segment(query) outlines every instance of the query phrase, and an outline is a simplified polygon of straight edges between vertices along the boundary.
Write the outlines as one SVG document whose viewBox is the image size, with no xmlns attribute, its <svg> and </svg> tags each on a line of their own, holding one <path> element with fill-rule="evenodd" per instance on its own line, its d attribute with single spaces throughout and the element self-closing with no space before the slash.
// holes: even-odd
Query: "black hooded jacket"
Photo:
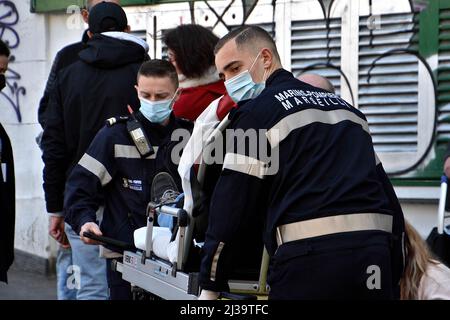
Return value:
<svg viewBox="0 0 450 320">
<path fill-rule="evenodd" d="M 44 129 L 45 123 L 45 114 L 49 102 L 50 94 L 54 86 L 55 81 L 57 73 L 61 70 L 75 62 L 79 60 L 79 53 L 82 49 L 86 48 L 86 44 L 89 39 L 86 31 L 85 31 L 82 38 L 82 41 L 69 45 L 60 50 L 56 55 L 52 65 L 48 79 L 46 85 L 43 96 L 40 101 L 38 109 L 38 121 Z"/>
<path fill-rule="evenodd" d="M 44 168 L 44 187 L 47 209 L 51 213 L 61 213 L 63 209 L 64 187 L 66 178 L 73 166 L 77 163 L 88 147 L 96 134 L 104 124 L 106 119 L 127 113 L 127 104 L 135 110 L 139 109 L 139 102 L 135 88 L 137 73 L 140 66 L 148 57 L 146 51 L 141 45 L 131 41 L 118 39 L 98 34 L 88 41 L 86 48 L 80 51 L 79 60 L 58 72 L 45 116 L 46 120 L 42 140 Z"/>
</svg>

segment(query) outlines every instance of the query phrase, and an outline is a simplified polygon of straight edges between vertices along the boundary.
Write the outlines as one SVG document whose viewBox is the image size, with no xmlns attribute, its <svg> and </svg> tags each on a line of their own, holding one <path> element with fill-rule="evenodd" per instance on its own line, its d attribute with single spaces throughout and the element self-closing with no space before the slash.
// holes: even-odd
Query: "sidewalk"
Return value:
<svg viewBox="0 0 450 320">
<path fill-rule="evenodd" d="M 8 285 L 0 281 L 0 300 L 57 300 L 56 291 L 56 276 L 46 277 L 46 276 L 25 271 L 19 269 L 13 265 L 8 273 Z"/>
</svg>

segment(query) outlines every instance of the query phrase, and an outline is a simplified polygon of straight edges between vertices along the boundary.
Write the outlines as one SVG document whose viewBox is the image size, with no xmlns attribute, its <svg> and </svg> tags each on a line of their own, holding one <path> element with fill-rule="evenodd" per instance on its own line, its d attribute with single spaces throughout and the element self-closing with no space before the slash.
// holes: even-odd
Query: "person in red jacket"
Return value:
<svg viewBox="0 0 450 320">
<path fill-rule="evenodd" d="M 175 116 L 193 121 L 208 107 L 211 102 L 226 94 L 226 90 L 222 81 L 219 77 L 214 64 L 215 59 L 213 50 L 218 41 L 218 37 L 214 33 L 202 26 L 193 24 L 186 25 L 182 25 L 168 31 L 163 37 L 163 41 L 168 48 L 169 61 L 173 64 L 176 69 L 179 79 L 181 93 L 173 108 Z M 228 96 L 224 96 L 219 103 L 218 116 L 223 118 L 235 104 Z"/>
</svg>

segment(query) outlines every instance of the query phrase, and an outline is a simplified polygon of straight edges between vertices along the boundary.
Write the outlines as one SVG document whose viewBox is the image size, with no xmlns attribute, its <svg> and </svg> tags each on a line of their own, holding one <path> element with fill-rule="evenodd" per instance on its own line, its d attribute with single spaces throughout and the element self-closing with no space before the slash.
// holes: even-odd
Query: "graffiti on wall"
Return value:
<svg viewBox="0 0 450 320">
<path fill-rule="evenodd" d="M 20 45 L 20 36 L 15 28 L 19 20 L 19 14 L 15 5 L 12 1 L 0 0 L 0 39 L 5 42 L 11 51 L 18 48 Z M 10 66 L 6 74 L 6 87 L 0 94 L 8 103 L 9 107 L 13 108 L 19 123 L 22 122 L 20 103 L 20 98 L 26 94 L 26 89 L 20 85 L 21 75 Z M 12 54 L 10 57 L 10 62 L 14 62 L 16 57 Z"/>
</svg>

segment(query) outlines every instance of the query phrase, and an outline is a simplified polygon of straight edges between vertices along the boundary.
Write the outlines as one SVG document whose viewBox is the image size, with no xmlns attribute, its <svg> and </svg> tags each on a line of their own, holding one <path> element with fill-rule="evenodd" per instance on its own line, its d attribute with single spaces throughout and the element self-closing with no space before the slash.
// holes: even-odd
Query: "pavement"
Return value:
<svg viewBox="0 0 450 320">
<path fill-rule="evenodd" d="M 57 300 L 56 291 L 56 276 L 47 276 L 22 270 L 18 268 L 13 264 L 8 272 L 8 285 L 0 281 L 0 300 Z"/>
</svg>

